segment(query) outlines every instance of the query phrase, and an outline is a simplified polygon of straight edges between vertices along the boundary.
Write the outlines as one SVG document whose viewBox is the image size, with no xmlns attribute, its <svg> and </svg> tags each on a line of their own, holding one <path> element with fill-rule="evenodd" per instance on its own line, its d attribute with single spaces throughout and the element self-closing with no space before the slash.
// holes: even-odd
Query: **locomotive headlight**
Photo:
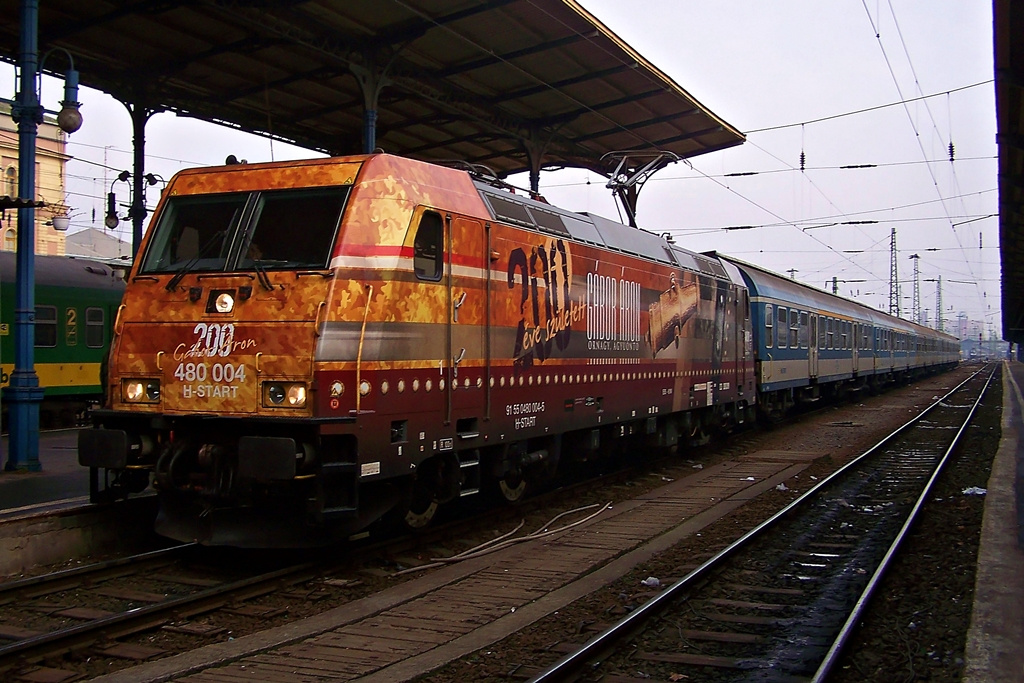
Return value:
<svg viewBox="0 0 1024 683">
<path fill-rule="evenodd" d="M 160 381 L 155 379 L 141 380 L 134 379 L 128 380 L 127 379 L 122 381 L 122 397 L 125 402 L 140 403 L 138 402 L 155 403 L 160 400 Z"/>
<path fill-rule="evenodd" d="M 221 313 L 229 313 L 233 310 L 234 300 L 232 295 L 226 292 L 222 292 L 217 297 L 214 304 L 216 312 Z"/>
<path fill-rule="evenodd" d="M 301 408 L 305 406 L 307 393 L 305 383 L 273 382 L 266 382 L 263 386 L 263 405 L 270 407 Z"/>
<path fill-rule="evenodd" d="M 300 408 L 304 406 L 306 401 L 306 387 L 301 384 L 295 384 L 288 386 L 286 391 L 285 400 L 286 404 L 292 407 Z"/>
<path fill-rule="evenodd" d="M 140 381 L 128 381 L 125 386 L 124 396 L 127 401 L 139 401 L 144 394 L 144 384 Z"/>
</svg>

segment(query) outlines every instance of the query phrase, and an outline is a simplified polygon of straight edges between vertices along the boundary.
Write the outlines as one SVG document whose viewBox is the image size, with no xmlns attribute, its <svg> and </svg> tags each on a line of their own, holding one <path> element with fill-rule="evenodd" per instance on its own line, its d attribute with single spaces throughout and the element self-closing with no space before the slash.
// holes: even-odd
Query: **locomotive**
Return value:
<svg viewBox="0 0 1024 683">
<path fill-rule="evenodd" d="M 41 427 L 73 425 L 90 405 L 98 405 L 103 399 L 101 368 L 109 347 L 113 319 L 124 290 L 124 281 L 118 269 L 94 260 L 67 256 L 35 255 L 35 309 L 34 344 L 35 368 L 43 394 L 40 410 Z M 14 330 L 16 253 L 0 252 L 0 367 L 0 386 L 7 386 L 14 367 Z M 3 405 L 5 424 L 7 408 Z"/>
<path fill-rule="evenodd" d="M 79 463 L 92 469 L 93 499 L 123 495 L 152 483 L 161 499 L 156 531 L 174 539 L 237 546 L 320 545 L 361 531 L 385 517 L 415 528 L 429 523 L 440 505 L 489 490 L 512 502 L 576 462 L 637 445 L 672 447 L 751 419 L 762 401 L 770 411 L 819 396 L 825 383 L 857 388 L 953 363 L 951 338 L 794 283 L 783 288 L 766 271 L 712 254 L 695 254 L 657 235 L 593 215 L 567 211 L 466 170 L 383 154 L 192 169 L 178 172 L 164 192 L 131 273 L 115 323 L 108 373 L 109 403 L 79 435 Z M 852 366 L 830 330 L 816 361 L 829 374 L 813 375 L 790 354 L 809 354 L 825 319 L 868 333 L 877 352 L 860 351 Z M 876 343 L 894 330 L 923 343 L 903 358 Z M 785 343 L 764 336 L 781 329 L 785 309 Z"/>
</svg>

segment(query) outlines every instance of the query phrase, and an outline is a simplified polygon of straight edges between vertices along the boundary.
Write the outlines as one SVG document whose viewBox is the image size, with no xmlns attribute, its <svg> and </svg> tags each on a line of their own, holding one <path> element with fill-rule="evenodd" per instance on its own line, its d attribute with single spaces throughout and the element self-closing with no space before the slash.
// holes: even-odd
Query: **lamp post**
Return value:
<svg viewBox="0 0 1024 683">
<path fill-rule="evenodd" d="M 38 0 L 21 0 L 20 73 L 19 89 L 12 107 L 12 118 L 18 126 L 19 144 L 19 198 L 30 201 L 18 211 L 16 295 L 14 326 L 15 364 L 8 387 L 4 388 L 4 399 L 9 405 L 10 431 L 8 459 L 4 469 L 38 471 L 42 468 L 38 458 L 39 406 L 43 395 L 34 366 L 35 283 L 34 270 L 35 235 L 35 165 L 37 132 L 44 113 L 39 96 L 42 69 L 51 51 L 38 60 Z M 80 128 L 82 120 L 77 99 L 78 77 L 70 53 L 57 47 L 71 62 L 65 78 L 65 93 L 61 111 L 57 118 L 58 124 L 65 132 L 72 133 Z"/>
<path fill-rule="evenodd" d="M 141 232 L 141 224 L 148 212 L 145 203 L 145 186 L 155 186 L 158 182 L 166 182 L 161 176 L 148 172 L 141 177 L 143 182 L 129 183 L 127 182 L 137 176 L 125 170 L 120 172 L 111 184 L 107 197 L 107 210 L 104 220 L 105 227 L 112 230 L 117 228 L 122 218 L 117 214 L 116 197 L 113 186 L 118 182 L 128 183 L 130 193 L 129 210 L 125 218 L 133 220 L 133 235 Z M 137 250 L 140 239 L 133 236 L 133 251 Z"/>
</svg>

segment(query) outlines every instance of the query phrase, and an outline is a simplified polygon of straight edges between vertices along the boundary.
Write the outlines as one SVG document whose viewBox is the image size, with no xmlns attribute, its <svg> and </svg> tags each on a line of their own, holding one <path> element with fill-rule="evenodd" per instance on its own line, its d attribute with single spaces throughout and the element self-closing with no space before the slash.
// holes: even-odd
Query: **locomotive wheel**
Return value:
<svg viewBox="0 0 1024 683">
<path fill-rule="evenodd" d="M 425 489 L 417 487 L 402 519 L 404 525 L 411 530 L 417 530 L 426 527 L 436 515 L 439 503 L 435 495 Z"/>
<path fill-rule="evenodd" d="M 527 486 L 526 479 L 518 472 L 510 472 L 498 481 L 498 490 L 503 499 L 509 503 L 516 503 L 523 499 Z"/>
</svg>

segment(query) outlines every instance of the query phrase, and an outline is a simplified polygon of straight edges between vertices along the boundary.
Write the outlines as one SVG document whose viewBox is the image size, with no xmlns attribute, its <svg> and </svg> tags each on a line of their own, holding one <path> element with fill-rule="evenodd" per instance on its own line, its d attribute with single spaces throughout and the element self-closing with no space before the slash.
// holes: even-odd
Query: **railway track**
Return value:
<svg viewBox="0 0 1024 683">
<path fill-rule="evenodd" d="M 0 674 L 19 672 L 74 651 L 80 656 L 141 661 L 174 653 L 138 643 L 132 636 L 157 629 L 199 638 L 197 647 L 232 631 L 243 634 L 247 628 L 212 625 L 201 617 L 224 611 L 250 621 L 255 618 L 265 625 L 287 614 L 289 607 L 260 605 L 257 599 L 272 596 L 274 604 L 306 598 L 326 603 L 346 601 L 354 589 L 376 574 L 394 584 L 419 547 L 457 556 L 493 531 L 537 510 L 546 510 L 554 500 L 564 496 L 574 497 L 594 484 L 614 485 L 636 474 L 636 468 L 622 469 L 531 498 L 515 508 L 491 508 L 471 516 L 440 523 L 413 536 L 401 536 L 301 554 L 302 562 L 283 560 L 280 552 L 226 550 L 186 544 L 22 579 L 0 583 Z"/>
<path fill-rule="evenodd" d="M 199 548 L 189 544 L 0 584 L 0 674 L 58 654 L 93 647 L 98 655 L 144 659 L 159 653 L 154 649 L 118 642 L 119 638 L 155 628 L 177 628 L 183 633 L 205 633 L 189 619 L 224 607 L 245 611 L 244 602 L 316 575 L 317 562 L 291 563 L 277 561 L 275 567 L 257 572 L 253 567 L 210 563 L 197 554 Z"/>
<path fill-rule="evenodd" d="M 456 555 L 474 542 L 531 514 L 546 516 L 557 510 L 589 502 L 586 496 L 602 500 L 636 496 L 648 486 L 655 487 L 693 471 L 690 461 L 674 458 L 674 472 L 661 470 L 649 460 L 643 471 L 620 472 L 602 479 L 591 479 L 576 486 L 526 501 L 515 510 L 505 508 L 432 529 L 414 538 L 398 539 L 360 549 L 346 548 L 346 563 L 324 555 L 316 567 L 279 567 L 264 573 L 283 572 L 278 576 L 268 576 L 263 584 L 251 566 L 247 573 L 221 578 L 217 586 L 191 587 L 186 596 L 180 586 L 158 586 L 142 591 L 160 595 L 166 604 L 125 604 L 126 609 L 135 610 L 140 619 L 108 615 L 88 626 L 79 621 L 66 630 L 70 640 L 49 631 L 13 641 L 7 655 L 0 648 L 0 672 L 16 672 L 20 675 L 37 665 L 76 669 L 88 675 L 96 675 L 98 667 L 81 664 L 88 659 L 116 662 L 118 657 L 123 664 L 99 667 L 109 671 L 130 662 L 185 652 L 226 640 L 228 630 L 237 639 L 245 634 L 294 621 L 309 601 L 318 600 L 316 608 L 305 611 L 307 615 L 350 604 L 355 607 L 365 600 L 380 604 L 381 591 L 395 587 L 403 565 L 408 565 L 407 558 L 418 556 Z M 36 594 L 33 598 L 49 617 L 61 610 L 52 610 L 54 606 L 111 609 L 94 603 L 78 604 L 68 590 L 60 590 L 53 584 L 47 588 L 22 586 Z M 515 598 L 499 585 L 510 575 L 493 572 L 493 561 L 484 561 L 481 578 L 496 585 L 479 589 L 483 595 L 503 596 L 503 603 Z M 745 481 L 764 472 L 781 470 L 785 465 L 762 466 L 742 465 L 729 471 L 738 491 Z M 761 437 L 747 432 L 727 444 L 718 444 L 714 451 L 729 451 L 735 456 L 757 448 L 754 444 Z M 65 576 L 64 580 L 80 587 L 79 594 L 85 594 L 110 580 L 84 576 L 89 572 L 77 570 L 78 576 Z M 629 547 L 630 539 L 637 531 L 638 517 L 630 516 L 620 524 L 611 521 L 613 536 L 622 535 L 623 547 Z M 158 566 L 160 562 L 174 559 L 153 556 L 142 573 L 153 576 L 182 574 L 178 569 Z M 239 617 L 268 612 L 269 605 L 287 613 L 264 620 L 250 618 L 244 627 L 234 618 L 222 616 L 229 611 L 240 612 Z M 526 573 L 517 580 L 516 590 L 533 596 L 537 591 L 527 588 L 528 572 L 521 562 L 514 562 L 517 572 Z M 550 583 L 553 559 L 538 559 L 537 576 Z M 568 540 L 570 549 L 587 554 L 592 534 L 584 534 L 581 542 Z M 0 592 L 0 624 L 13 621 L 25 627 L 25 619 L 3 619 L 3 604 L 17 602 Z M 659 505 L 653 505 L 648 523 L 668 524 Z M 423 599 L 424 614 L 437 614 L 437 598 L 428 596 Z M 583 563 L 566 560 L 564 575 L 568 578 Z M 130 577 L 134 570 L 112 567 L 103 571 Z M 404 633 L 411 608 L 401 607 L 403 626 L 395 631 Z M 470 612 L 460 617 L 453 612 L 455 621 L 465 622 L 480 619 Z M 175 644 L 167 645 L 167 631 L 181 634 Z M 445 603 L 452 611 L 462 606 L 446 596 Z M 202 576 L 213 583 L 209 567 L 202 567 Z M 29 605 L 20 602 L 17 608 L 26 614 L 32 612 Z M 63 654 L 74 651 L 75 664 L 69 667 L 70 660 Z M 694 505 L 700 505 L 701 493 L 693 491 Z M 561 555 L 556 542 L 550 545 L 552 552 Z M 375 640 L 388 642 L 378 630 Z M 192 597 L 204 593 L 207 603 Z M 442 620 L 434 619 L 432 623 L 441 628 Z M 154 652 L 154 645 L 164 648 L 164 652 Z M 462 576 L 471 568 L 452 573 Z M 330 592 L 341 598 L 322 597 Z M 701 459 L 707 464 L 710 456 L 706 453 Z M 620 505 L 616 514 L 629 510 Z M 464 587 L 456 590 L 455 595 L 463 595 Z M 232 584 L 237 584 L 238 593 L 232 593 Z M 466 604 L 465 609 L 474 609 L 480 606 Z M 719 485 L 715 484 L 715 495 L 720 495 Z M 13 596 L 19 592 L 11 589 L 7 596 Z M 731 458 L 726 452 L 715 457 Z M 339 584 L 351 587 L 334 590 Z M 116 594 L 118 589 L 103 591 Z"/>
<path fill-rule="evenodd" d="M 782 681 L 824 681 L 920 510 L 941 470 L 964 433 L 995 372 L 990 368 L 971 376 L 922 413 L 779 512 L 609 628 L 531 679 L 537 682 L 572 680 L 631 681 L 635 680 Z"/>
</svg>

